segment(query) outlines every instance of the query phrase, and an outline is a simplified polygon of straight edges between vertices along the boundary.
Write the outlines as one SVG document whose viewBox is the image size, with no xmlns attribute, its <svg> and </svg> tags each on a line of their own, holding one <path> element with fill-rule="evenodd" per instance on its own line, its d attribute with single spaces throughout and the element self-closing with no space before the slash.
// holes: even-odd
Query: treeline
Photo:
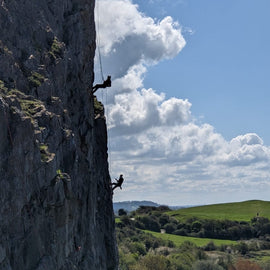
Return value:
<svg viewBox="0 0 270 270">
<path fill-rule="evenodd" d="M 173 242 L 154 237 L 153 235 L 136 228 L 135 224 L 138 225 L 138 220 L 132 215 L 125 215 L 125 212 L 121 211 L 121 216 L 116 225 L 116 231 L 119 253 L 119 269 L 124 270 L 202 270 L 206 269 L 217 270 L 270 270 L 270 262 L 265 262 L 260 267 L 257 263 L 241 258 L 240 256 L 250 257 L 248 253 L 257 250 L 270 248 L 270 242 L 267 247 L 267 242 L 263 243 L 251 242 L 250 243 L 240 242 L 233 246 L 224 245 L 219 247 L 215 246 L 213 242 L 210 242 L 205 246 L 201 248 L 196 246 L 190 242 L 184 242 L 180 247 L 176 246 Z M 214 259 L 208 256 L 206 251 L 213 251 L 215 250 L 224 254 Z M 239 254 L 239 259 L 235 259 L 235 254 Z M 145 209 L 149 215 L 151 215 L 149 209 Z M 153 224 L 150 221 L 147 226 Z"/>
<path fill-rule="evenodd" d="M 221 259 L 217 261 L 209 260 L 204 250 L 197 247 L 193 244 L 189 242 L 186 242 L 179 247 L 176 247 L 173 242 L 154 237 L 153 235 L 146 233 L 135 227 L 135 221 L 131 220 L 129 216 L 123 215 L 120 219 L 121 221 L 116 224 L 117 239 L 119 254 L 119 269 L 124 270 L 183 270 L 187 270 L 191 269 L 194 270 L 205 269 L 200 266 L 205 265 L 212 267 L 209 269 L 218 270 L 227 269 L 227 265 L 231 264 L 231 260 L 225 260 Z"/>
<path fill-rule="evenodd" d="M 201 219 L 195 218 L 197 217 L 186 219 L 184 222 L 180 222 L 172 216 L 165 213 L 171 210 L 165 206 L 154 207 L 142 206 L 131 214 L 134 220 L 135 227 L 142 229 L 160 232 L 163 228 L 166 232 L 166 233 L 184 236 L 188 236 L 204 238 L 226 239 L 233 240 L 244 240 L 254 238 L 262 238 L 270 241 L 270 222 L 268 218 L 260 217 L 255 217 L 249 222 L 241 221 L 221 220 Z"/>
</svg>

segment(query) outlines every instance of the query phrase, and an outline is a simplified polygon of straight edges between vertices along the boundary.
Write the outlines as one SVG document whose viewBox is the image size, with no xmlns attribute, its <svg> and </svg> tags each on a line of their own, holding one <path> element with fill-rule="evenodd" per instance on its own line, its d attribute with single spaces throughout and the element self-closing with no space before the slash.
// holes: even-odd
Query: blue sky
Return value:
<svg viewBox="0 0 270 270">
<path fill-rule="evenodd" d="M 109 161 L 112 180 L 122 172 L 125 179 L 123 190 L 115 190 L 114 201 L 133 200 L 150 200 L 171 205 L 201 204 L 258 199 L 268 200 L 270 189 L 270 142 L 268 121 L 270 81 L 267 77 L 270 71 L 270 57 L 268 51 L 270 39 L 268 34 L 270 2 L 265 0 L 255 1 L 229 0 L 225 1 L 169 0 L 99 0 L 96 4 L 97 40 L 101 53 L 104 75 L 112 75 L 112 88 L 98 91 L 98 98 L 105 104 L 109 138 Z M 96 60 L 95 72 L 97 81 L 100 81 L 99 64 Z"/>
<path fill-rule="evenodd" d="M 198 117 L 203 116 L 205 121 L 211 124 L 228 139 L 232 138 L 240 134 L 251 132 L 256 132 L 262 137 L 265 143 L 270 144 L 270 130 L 267 119 L 270 114 L 269 98 L 270 92 L 270 55 L 269 51 L 270 45 L 270 35 L 268 35 L 270 24 L 269 12 L 270 8 L 270 2 L 266 0 L 258 1 L 253 0 L 221 1 L 208 0 L 202 1 L 191 0 L 177 1 L 172 6 L 171 1 L 152 1 L 139 0 L 135 1 L 143 12 L 157 18 L 162 18 L 164 14 L 169 15 L 178 20 L 183 28 L 183 35 L 188 43 L 179 55 L 170 61 L 165 61 L 150 69 L 145 79 L 145 86 L 161 90 L 166 89 L 166 95 L 187 98 L 193 103 L 192 112 Z M 192 30 L 192 35 L 186 30 Z"/>
</svg>

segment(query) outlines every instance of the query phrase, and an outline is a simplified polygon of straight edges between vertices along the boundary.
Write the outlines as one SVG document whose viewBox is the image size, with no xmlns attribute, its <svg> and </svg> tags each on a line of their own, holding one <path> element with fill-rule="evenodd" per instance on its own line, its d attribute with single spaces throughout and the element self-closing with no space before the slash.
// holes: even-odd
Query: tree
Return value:
<svg viewBox="0 0 270 270">
<path fill-rule="evenodd" d="M 123 209 L 122 208 L 118 210 L 118 215 L 120 216 L 127 215 L 127 212 Z"/>
<path fill-rule="evenodd" d="M 166 214 L 162 214 L 159 219 L 159 222 L 161 226 L 163 226 L 167 224 L 167 222 L 168 224 L 170 220 L 168 215 Z"/>
<path fill-rule="evenodd" d="M 144 224 L 145 228 L 145 229 L 157 232 L 161 231 L 160 230 L 160 225 L 156 220 L 149 216 L 142 216 L 144 217 L 140 217 L 139 216 L 138 221 Z"/>
<path fill-rule="evenodd" d="M 166 230 L 166 234 L 167 233 L 171 234 L 172 233 L 176 230 L 176 225 L 171 223 L 169 223 L 165 225 L 164 228 Z"/>
<path fill-rule="evenodd" d="M 237 248 L 242 255 L 248 254 L 246 253 L 250 250 L 249 249 L 246 243 L 242 242 L 239 242 L 241 243 L 237 245 Z"/>
<path fill-rule="evenodd" d="M 197 233 L 198 232 L 201 230 L 202 226 L 201 222 L 197 221 L 194 221 L 191 226 L 193 232 Z"/>
</svg>

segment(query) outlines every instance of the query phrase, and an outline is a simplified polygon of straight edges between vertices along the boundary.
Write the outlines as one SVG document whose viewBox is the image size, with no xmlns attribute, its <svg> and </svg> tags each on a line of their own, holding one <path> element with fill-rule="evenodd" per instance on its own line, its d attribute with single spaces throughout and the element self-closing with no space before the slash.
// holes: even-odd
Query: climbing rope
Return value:
<svg viewBox="0 0 270 270">
<path fill-rule="evenodd" d="M 103 82 L 104 80 L 105 82 L 103 71 L 102 59 L 100 47 L 101 47 L 100 36 L 100 0 L 96 0 L 96 14 L 97 20 L 96 29 L 96 36 L 97 50 L 99 63 L 100 73 Z M 104 111 L 105 109 L 105 116 L 108 123 L 109 115 L 109 111 L 108 96 L 107 87 L 106 89 L 102 89 L 101 94 L 102 103 L 104 104 L 104 91 L 105 93 L 105 106 Z M 107 136 L 108 150 L 108 156 L 109 170 L 110 175 L 111 173 L 112 164 L 111 153 L 111 147 L 110 140 L 109 136 Z"/>
<path fill-rule="evenodd" d="M 111 142 L 109 134 L 108 134 L 107 138 L 108 144 L 108 154 L 109 170 L 110 175 L 111 173 L 112 164 L 111 153 L 111 145 L 110 141 Z M 105 92 L 105 96 L 106 102 L 105 106 L 106 108 L 105 113 L 107 124 L 108 124 L 109 115 L 109 111 L 108 96 L 108 92 L 106 91 L 108 91 L 106 88 Z"/>
<path fill-rule="evenodd" d="M 100 47 L 100 36 L 99 32 L 100 28 L 100 24 L 99 7 L 99 0 L 97 0 L 96 3 L 96 9 L 97 21 L 96 34 L 97 32 L 96 37 L 96 39 L 98 55 L 99 63 L 100 72 L 102 79 L 103 82 L 104 80 L 104 76 L 103 72 L 102 61 Z"/>
</svg>

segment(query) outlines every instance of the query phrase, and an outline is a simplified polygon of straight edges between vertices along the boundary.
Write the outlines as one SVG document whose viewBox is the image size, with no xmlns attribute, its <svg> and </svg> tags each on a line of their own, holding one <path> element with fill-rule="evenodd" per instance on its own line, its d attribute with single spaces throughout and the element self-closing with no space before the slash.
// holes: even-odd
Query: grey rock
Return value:
<svg viewBox="0 0 270 270">
<path fill-rule="evenodd" d="M 6 256 L 6 253 L 4 248 L 0 245 L 0 263 L 2 263 Z"/>
<path fill-rule="evenodd" d="M 0 270 L 50 270 L 77 269 L 81 270 L 118 269 L 118 256 L 115 236 L 111 189 L 107 158 L 107 137 L 105 117 L 95 117 L 93 96 L 88 91 L 94 80 L 93 70 L 95 47 L 94 0 L 41 0 L 37 1 L 3 0 L 0 3 L 0 132 Z"/>
</svg>

